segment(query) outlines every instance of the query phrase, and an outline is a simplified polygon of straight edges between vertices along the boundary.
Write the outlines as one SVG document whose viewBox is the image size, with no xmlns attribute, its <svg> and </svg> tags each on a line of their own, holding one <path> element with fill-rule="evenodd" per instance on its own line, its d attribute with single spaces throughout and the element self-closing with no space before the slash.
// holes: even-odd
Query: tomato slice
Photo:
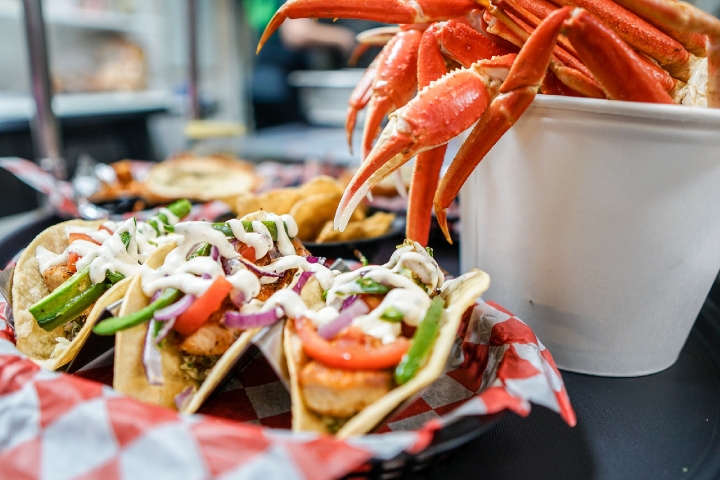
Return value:
<svg viewBox="0 0 720 480">
<path fill-rule="evenodd" d="M 69 243 L 73 243 L 74 241 L 81 240 L 87 241 L 93 243 L 97 245 L 101 245 L 102 244 L 98 242 L 93 239 L 88 235 L 83 233 L 79 233 L 75 232 L 76 233 L 70 233 L 68 236 L 68 241 Z"/>
<path fill-rule="evenodd" d="M 401 337 L 393 343 L 372 348 L 366 348 L 360 345 L 334 345 L 318 335 L 311 321 L 304 317 L 295 318 L 295 328 L 302 342 L 305 354 L 329 367 L 353 370 L 380 370 L 395 367 L 400 361 L 409 348 L 409 342 L 406 338 Z"/>
<path fill-rule="evenodd" d="M 108 227 L 104 225 L 100 225 L 98 228 L 98 230 L 104 230 L 111 234 L 111 235 L 115 233 L 114 232 L 108 228 Z"/>
<path fill-rule="evenodd" d="M 68 251 L 68 265 L 67 263 L 68 268 L 71 272 L 76 273 L 77 269 L 76 265 L 78 260 L 80 259 L 80 255 L 78 253 L 70 251 L 69 253 Z"/>
<path fill-rule="evenodd" d="M 237 250 L 240 255 L 247 260 L 252 262 L 256 262 L 256 255 L 254 247 L 248 245 L 243 243 L 240 243 Z"/>
<path fill-rule="evenodd" d="M 173 329 L 186 336 L 191 334 L 201 327 L 220 306 L 228 294 L 232 289 L 232 285 L 226 280 L 224 276 L 218 276 L 206 292 L 195 300 L 189 308 L 177 318 Z"/>
</svg>

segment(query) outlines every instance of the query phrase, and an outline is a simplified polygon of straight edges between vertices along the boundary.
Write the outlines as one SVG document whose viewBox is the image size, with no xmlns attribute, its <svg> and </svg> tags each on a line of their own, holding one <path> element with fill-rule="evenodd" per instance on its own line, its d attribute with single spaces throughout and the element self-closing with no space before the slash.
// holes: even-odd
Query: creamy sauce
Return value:
<svg viewBox="0 0 720 480">
<path fill-rule="evenodd" d="M 42 246 L 37 246 L 35 253 L 40 272 L 43 273 L 52 266 L 62 265 L 66 265 L 68 260 L 67 252 L 57 254 L 48 250 Z"/>
<path fill-rule="evenodd" d="M 80 257 L 77 263 L 78 271 L 90 265 L 90 278 L 93 283 L 103 282 L 108 271 L 120 273 L 126 277 L 132 276 L 140 271 L 141 266 L 156 249 L 158 245 L 167 239 L 163 237 L 159 237 L 157 232 L 145 222 L 136 222 L 135 218 L 130 218 L 119 224 L 111 221 L 106 222 L 102 225 L 113 232 L 112 234 L 105 229 L 72 225 L 64 227 L 66 236 L 75 233 L 83 233 L 101 245 L 85 240 L 77 240 L 73 242 L 60 254 L 55 254 L 42 247 L 38 247 L 36 251 L 40 271 L 44 273 L 50 266 L 67 264 L 68 259 L 68 253 L 73 252 Z M 124 233 L 130 233 L 130 241 L 127 249 L 120 236 Z M 169 212 L 168 219 L 172 222 L 177 222 L 177 218 Z"/>
</svg>

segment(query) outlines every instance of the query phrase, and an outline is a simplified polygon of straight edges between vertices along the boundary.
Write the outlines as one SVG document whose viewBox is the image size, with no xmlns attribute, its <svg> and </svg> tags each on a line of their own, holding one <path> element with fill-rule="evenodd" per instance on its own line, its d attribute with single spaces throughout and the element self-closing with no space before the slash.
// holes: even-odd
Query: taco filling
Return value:
<svg viewBox="0 0 720 480">
<path fill-rule="evenodd" d="M 146 306 L 99 323 L 94 330 L 98 334 L 112 334 L 125 331 L 147 323 L 142 351 L 142 363 L 147 386 L 163 387 L 169 375 L 173 375 L 172 388 L 184 387 L 175 402 L 178 409 L 185 411 L 194 393 L 204 389 L 204 383 L 225 355 L 237 355 L 259 329 L 283 318 L 288 304 L 283 295 L 285 291 L 299 291 L 313 274 L 328 287 L 332 284 L 333 274 L 296 239 L 297 226 L 290 215 L 280 216 L 264 212 L 258 212 L 239 220 L 231 220 L 225 223 L 189 222 L 176 224 L 174 238 L 178 246 L 168 253 L 158 268 L 143 268 L 136 281 L 139 293 L 149 299 Z M 163 355 L 174 358 L 178 371 L 168 372 L 168 362 L 163 363 Z M 116 368 L 129 359 L 118 358 Z M 135 391 L 124 391 L 132 395 Z"/>
<path fill-rule="evenodd" d="M 39 327 L 50 333 L 61 327 L 61 335 L 55 338 L 57 343 L 48 358 L 53 359 L 61 357 L 82 329 L 93 306 L 104 293 L 115 284 L 138 273 L 142 265 L 181 218 L 189 213 L 190 203 L 184 200 L 164 208 L 147 222 L 139 222 L 133 217 L 119 223 L 111 221 L 91 226 L 77 222 L 70 222 L 64 225 L 64 233 L 68 246 L 59 254 L 37 244 L 34 253 L 40 273 L 49 293 L 27 309 Z"/>
<path fill-rule="evenodd" d="M 457 279 L 446 281 L 443 272 L 434 259 L 431 250 L 408 240 L 394 252 L 389 262 L 383 265 L 366 265 L 354 271 L 337 275 L 330 289 L 324 291 L 325 305 L 316 312 L 307 311 L 286 324 L 285 349 L 289 364 L 293 401 L 293 430 L 314 430 L 347 436 L 369 431 L 393 409 L 408 397 L 433 381 L 441 371 L 455 337 L 462 314 L 487 287 L 488 276 L 476 269 Z"/>
</svg>

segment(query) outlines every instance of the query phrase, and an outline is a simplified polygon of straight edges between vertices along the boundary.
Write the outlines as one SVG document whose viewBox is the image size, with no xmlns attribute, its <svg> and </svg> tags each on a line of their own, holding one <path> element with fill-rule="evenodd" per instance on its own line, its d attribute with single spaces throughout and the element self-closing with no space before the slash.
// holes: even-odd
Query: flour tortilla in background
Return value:
<svg viewBox="0 0 720 480">
<path fill-rule="evenodd" d="M 57 338 L 66 338 L 62 325 L 49 332 L 40 327 L 28 309 L 51 293 L 46 285 L 36 257 L 36 249 L 41 246 L 57 254 L 61 253 L 69 246 L 65 226 L 75 226 L 95 228 L 101 225 L 102 221 L 71 220 L 50 227 L 39 234 L 22 253 L 14 269 L 12 288 L 12 305 L 16 331 L 17 348 L 46 369 L 55 370 L 68 363 L 75 357 L 91 332 L 92 327 L 107 305 L 122 297 L 130 279 L 123 280 L 102 295 L 91 310 L 84 324 L 65 351 L 56 358 L 49 358 L 58 343 Z"/>
<path fill-rule="evenodd" d="M 176 408 L 175 397 L 189 387 L 196 387 L 196 382 L 186 378 L 181 368 L 182 362 L 182 354 L 176 347 L 173 341 L 169 341 L 160 349 L 162 358 L 163 386 L 149 385 L 146 377 L 142 361 L 142 354 L 148 326 L 148 322 L 117 333 L 116 340 L 113 387 L 119 392 L 130 396 L 147 403 Z M 187 404 L 180 412 L 185 413 L 195 413 L 232 368 L 239 356 L 243 354 L 254 336 L 261 328 L 244 330 L 241 335 L 222 356 Z M 143 293 L 141 285 L 141 276 L 133 279 L 119 313 L 122 316 L 135 312 L 148 305 L 151 300 Z M 157 250 L 146 263 L 149 268 L 157 269 L 162 265 L 168 253 L 176 246 L 171 242 Z"/>
<path fill-rule="evenodd" d="M 441 295 L 446 301 L 442 319 L 442 324 L 431 355 L 426 364 L 409 382 L 397 387 L 353 416 L 336 434 L 341 439 L 370 432 L 388 415 L 403 402 L 432 383 L 441 375 L 455 340 L 463 315 L 488 288 L 490 280 L 485 272 L 475 269 L 457 278 L 453 288 Z M 309 360 L 302 349 L 302 343 L 295 330 L 294 322 L 286 322 L 284 336 L 284 346 L 290 377 L 292 408 L 292 431 L 307 431 L 330 433 L 321 417 L 305 406 L 297 375 Z"/>
</svg>

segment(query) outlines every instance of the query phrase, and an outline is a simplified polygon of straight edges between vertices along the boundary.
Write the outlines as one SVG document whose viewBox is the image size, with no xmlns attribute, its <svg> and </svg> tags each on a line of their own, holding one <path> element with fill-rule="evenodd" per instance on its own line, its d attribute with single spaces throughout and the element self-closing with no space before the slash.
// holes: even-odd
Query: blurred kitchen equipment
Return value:
<svg viewBox="0 0 720 480">
<path fill-rule="evenodd" d="M 343 127 L 345 123 L 349 97 L 364 73 L 365 69 L 345 69 L 341 70 L 319 71 L 294 71 L 288 77 L 288 84 L 299 89 L 300 104 L 303 115 L 310 125 Z M 359 114 L 357 125 L 360 126 L 364 124 L 364 111 Z"/>
<path fill-rule="evenodd" d="M 31 82 L 31 87 L 36 109 L 32 125 L 35 147 L 42 169 L 52 173 L 58 180 L 67 178 L 66 164 L 61 154 L 62 149 L 57 120 L 52 109 L 52 100 L 53 94 L 50 77 L 45 26 L 43 17 L 41 0 L 23 0 L 25 26 L 30 64 Z"/>
<path fill-rule="evenodd" d="M 525 320 L 553 353 L 559 367 L 576 372 L 612 376 L 636 376 L 658 372 L 674 364 L 720 267 L 720 110 L 539 95 L 519 122 L 502 138 L 472 174 L 461 193 L 461 270 L 480 267 L 493 277 L 487 298 L 493 298 Z"/>
</svg>

